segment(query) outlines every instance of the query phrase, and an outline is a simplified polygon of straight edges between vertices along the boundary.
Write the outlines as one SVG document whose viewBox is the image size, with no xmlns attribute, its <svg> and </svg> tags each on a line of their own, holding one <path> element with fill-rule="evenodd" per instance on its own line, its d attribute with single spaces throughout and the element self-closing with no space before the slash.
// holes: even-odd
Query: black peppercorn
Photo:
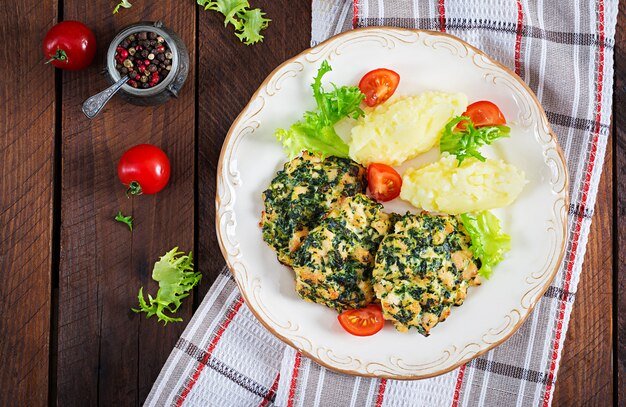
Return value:
<svg viewBox="0 0 626 407">
<path fill-rule="evenodd" d="M 157 34 L 153 32 L 149 32 L 147 35 L 149 39 L 154 40 L 157 38 Z"/>
<path fill-rule="evenodd" d="M 147 32 L 143 31 L 144 32 L 139 32 L 137 36 L 139 40 L 146 40 L 147 38 L 147 34 L 148 36 Z"/>
</svg>

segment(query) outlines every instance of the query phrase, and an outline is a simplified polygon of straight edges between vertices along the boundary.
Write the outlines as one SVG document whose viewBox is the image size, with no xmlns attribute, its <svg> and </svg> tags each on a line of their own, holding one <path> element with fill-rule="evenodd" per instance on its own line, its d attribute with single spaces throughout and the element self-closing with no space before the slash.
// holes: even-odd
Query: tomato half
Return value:
<svg viewBox="0 0 626 407">
<path fill-rule="evenodd" d="M 383 68 L 379 68 L 371 71 L 365 74 L 360 81 L 359 86 L 360 91 L 365 95 L 365 102 L 367 106 L 372 107 L 383 103 L 391 97 L 397 88 L 400 78 L 399 74 L 391 70 Z"/>
<path fill-rule="evenodd" d="M 338 319 L 342 327 L 350 334 L 358 336 L 369 336 L 375 334 L 383 328 L 384 322 L 382 311 L 379 305 L 371 304 L 364 308 L 347 310 L 338 315 Z"/>
<path fill-rule="evenodd" d="M 389 201 L 399 196 L 402 184 L 402 179 L 399 173 L 393 168 L 385 164 L 376 163 L 368 165 L 368 185 L 371 196 L 378 201 L 383 202 Z"/>
<path fill-rule="evenodd" d="M 489 126 L 506 125 L 506 120 L 503 114 L 500 110 L 497 105 L 489 101 L 479 101 L 471 104 L 467 107 L 466 112 L 462 115 L 469 117 L 472 121 L 475 127 Z M 462 122 L 458 124 L 464 123 Z"/>
<path fill-rule="evenodd" d="M 76 21 L 63 21 L 53 26 L 47 33 L 43 41 L 43 51 L 49 63 L 59 68 L 69 70 L 79 70 L 85 68 L 91 64 L 96 52 L 96 41 L 93 32 L 83 23 Z"/>
<path fill-rule="evenodd" d="M 147 194 L 154 194 L 160 191 L 167 185 L 170 175 L 170 163 L 165 153 L 159 148 L 153 145 L 147 144 L 141 144 L 133 147 L 126 151 L 119 160 L 118 167 L 118 177 L 123 184 L 128 187 L 127 193 L 132 195 Z"/>
</svg>

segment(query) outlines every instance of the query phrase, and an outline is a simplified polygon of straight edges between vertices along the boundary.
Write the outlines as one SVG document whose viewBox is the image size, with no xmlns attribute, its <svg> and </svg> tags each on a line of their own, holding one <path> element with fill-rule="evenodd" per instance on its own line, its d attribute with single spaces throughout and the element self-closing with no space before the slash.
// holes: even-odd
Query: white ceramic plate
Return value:
<svg viewBox="0 0 626 407">
<path fill-rule="evenodd" d="M 386 28 L 367 28 L 341 34 L 283 63 L 262 84 L 232 126 L 223 145 L 218 170 L 216 226 L 224 256 L 249 307 L 263 325 L 279 338 L 321 364 L 334 370 L 351 374 L 399 379 L 420 379 L 444 373 L 502 343 L 521 325 L 554 278 L 565 249 L 568 178 L 562 154 L 542 109 L 534 94 L 516 75 L 475 48 L 452 36 L 434 32 Z M 338 323 L 335 312 L 321 305 L 305 302 L 295 293 L 293 272 L 278 262 L 274 252 L 263 242 L 259 220 L 263 208 L 262 193 L 287 159 L 274 135 L 276 128 L 287 127 L 300 118 L 304 111 L 315 108 L 310 85 L 323 59 L 328 59 L 333 70 L 324 77 L 324 83 L 357 84 L 363 74 L 375 68 L 388 67 L 402 76 L 397 95 L 414 95 L 426 90 L 464 92 L 470 101 L 491 100 L 501 108 L 511 127 L 511 138 L 500 141 L 486 154 L 501 158 L 523 170 L 529 182 L 513 205 L 496 212 L 512 239 L 512 249 L 495 270 L 493 277 L 480 286 L 470 288 L 467 299 L 461 307 L 454 307 L 448 319 L 434 328 L 429 337 L 423 337 L 414 330 L 408 333 L 397 332 L 389 322 L 380 333 L 370 337 L 355 337 L 345 332 Z"/>
</svg>

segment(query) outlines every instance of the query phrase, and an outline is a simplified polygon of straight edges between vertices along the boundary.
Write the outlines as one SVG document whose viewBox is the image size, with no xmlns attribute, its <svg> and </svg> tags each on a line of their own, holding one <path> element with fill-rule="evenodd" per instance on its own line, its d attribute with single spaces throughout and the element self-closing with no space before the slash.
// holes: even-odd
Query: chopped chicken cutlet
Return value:
<svg viewBox="0 0 626 407">
<path fill-rule="evenodd" d="M 468 287 L 479 284 L 477 273 L 479 266 L 469 249 L 470 239 L 457 216 L 435 216 L 424 213 L 418 215 L 406 213 L 395 225 L 392 232 L 385 237 L 379 247 L 373 272 L 374 288 L 376 296 L 380 301 L 385 319 L 391 320 L 399 331 L 405 331 L 414 326 L 421 334 L 428 336 L 430 331 L 435 325 L 448 317 L 452 305 L 461 305 L 465 299 Z"/>
<path fill-rule="evenodd" d="M 264 241 L 276 251 L 279 261 L 286 265 L 292 265 L 294 253 L 302 243 L 311 229 L 318 225 L 324 215 L 340 197 L 355 195 L 365 191 L 367 184 L 365 168 L 350 159 L 331 156 L 324 159 L 305 152 L 302 155 L 285 164 L 283 170 L 279 171 L 267 190 L 263 192 L 264 209 L 260 223 Z"/>
<path fill-rule="evenodd" d="M 304 300 L 325 305 L 340 312 L 346 309 L 363 307 L 373 301 L 374 295 L 372 284 L 372 270 L 376 253 L 381 240 L 390 230 L 397 215 L 390 215 L 382 212 L 382 205 L 361 193 L 351 197 L 341 198 L 317 227 L 313 228 L 295 254 L 293 266 L 296 277 L 296 290 Z"/>
</svg>

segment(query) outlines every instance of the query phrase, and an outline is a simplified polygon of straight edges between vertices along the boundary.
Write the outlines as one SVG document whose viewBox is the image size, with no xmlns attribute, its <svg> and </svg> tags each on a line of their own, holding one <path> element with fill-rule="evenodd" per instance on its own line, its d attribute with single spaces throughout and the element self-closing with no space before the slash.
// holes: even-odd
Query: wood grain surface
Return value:
<svg viewBox="0 0 626 407">
<path fill-rule="evenodd" d="M 579 405 L 608 406 L 613 404 L 613 369 L 611 368 L 613 347 L 612 332 L 613 305 L 612 286 L 613 257 L 611 248 L 613 223 L 612 202 L 613 198 L 612 177 L 613 169 L 611 144 L 609 143 L 607 150 L 586 252 L 562 354 L 553 400 L 553 406 L 575 406 Z"/>
<path fill-rule="evenodd" d="M 269 73 L 285 60 L 294 56 L 310 46 L 311 3 L 305 1 L 289 2 L 289 8 L 284 1 L 260 0 L 255 2 L 255 7 L 261 7 L 272 19 L 263 43 L 248 47 L 240 43 L 235 36 L 223 28 L 223 20 L 214 13 L 203 13 L 200 17 L 199 38 L 210 38 L 211 41 L 199 41 L 199 62 L 198 119 L 199 129 L 198 150 L 198 165 L 199 265 L 205 279 L 213 281 L 225 264 L 217 240 L 215 229 L 215 199 L 217 166 L 222 144 L 231 124 Z M 203 298 L 210 287 L 206 282 L 199 287 L 199 298 Z"/>
<path fill-rule="evenodd" d="M 5 60 L 0 65 L 0 186 L 0 405 L 45 405 L 48 398 L 48 373 L 51 302 L 52 223 L 55 126 L 55 71 L 44 64 L 45 59 L 41 51 L 40 41 L 50 27 L 56 23 L 57 13 L 56 2 L 29 1 L 3 2 L 0 8 L 0 35 L 5 48 Z M 20 64 L 9 64 L 7 59 L 18 59 Z"/>
<path fill-rule="evenodd" d="M 272 20 L 263 43 L 248 47 L 239 42 L 217 13 L 202 11 L 193 0 L 132 0 L 133 8 L 111 15 L 114 2 L 87 2 L 80 0 L 2 2 L 0 9 L 0 37 L 20 60 L 19 70 L 0 63 L 1 92 L 0 269 L 0 406 L 93 406 L 141 405 L 193 311 L 225 264 L 215 235 L 215 205 L 216 173 L 221 146 L 231 124 L 267 75 L 279 64 L 310 46 L 311 1 L 255 0 L 253 6 L 262 8 Z M 554 406 L 600 405 L 626 405 L 626 313 L 626 266 L 626 77 L 626 4 L 620 4 L 615 52 L 615 91 L 612 144 L 607 150 L 587 251 L 563 352 L 554 397 Z M 191 71 L 180 97 L 158 107 L 135 107 L 115 97 L 94 121 L 85 118 L 79 108 L 84 99 L 108 86 L 101 72 L 108 42 L 124 25 L 158 18 L 182 37 L 190 52 Z M 156 294 L 157 286 L 150 276 L 155 260 L 176 245 L 183 251 L 195 250 L 196 266 L 203 274 L 203 281 L 178 312 L 185 322 L 166 325 L 132 312 L 140 288 Z M 84 72 L 56 72 L 44 64 L 40 41 L 57 19 L 78 19 L 92 27 L 99 41 L 96 62 Z M 117 162 L 125 150 L 138 143 L 152 143 L 166 150 L 172 164 L 172 177 L 167 188 L 157 195 L 127 199 L 116 175 Z M 133 232 L 113 219 L 118 210 L 136 217 Z"/>
<path fill-rule="evenodd" d="M 154 295 L 159 287 L 151 278 L 152 267 L 157 258 L 176 246 L 186 252 L 194 249 L 194 168 L 195 66 L 191 71 L 179 98 L 157 107 L 132 106 L 115 97 L 94 120 L 87 119 L 79 109 L 83 100 L 108 86 L 100 72 L 108 43 L 121 28 L 137 21 L 153 21 L 159 19 L 180 35 L 189 48 L 191 61 L 195 59 L 195 6 L 176 0 L 136 2 L 134 7 L 114 16 L 108 4 L 78 0 L 65 0 L 64 18 L 86 21 L 101 40 L 98 46 L 97 62 L 84 72 L 64 74 L 62 132 L 63 176 L 61 198 L 61 257 L 59 273 L 57 400 L 52 401 L 64 406 L 104 405 L 138 405 L 144 400 L 167 357 L 184 328 L 184 324 L 170 324 L 165 328 L 154 318 L 146 320 L 144 314 L 134 314 L 130 308 L 136 306 L 139 287 Z M 172 174 L 167 188 L 157 195 L 145 195 L 128 199 L 117 177 L 116 164 L 125 150 L 141 142 L 160 146 L 171 159 Z M 113 219 L 119 210 L 136 218 L 133 232 Z M 187 322 L 190 318 L 192 302 L 187 300 L 178 312 Z"/>
<path fill-rule="evenodd" d="M 614 185 L 615 189 L 614 212 L 614 226 L 616 242 L 613 253 L 615 258 L 614 277 L 615 290 L 614 335 L 615 346 L 614 361 L 615 376 L 614 381 L 616 393 L 616 404 L 622 406 L 626 405 L 626 3 L 620 1 L 616 35 L 616 45 L 614 57 L 615 63 L 614 106 L 613 111 L 614 136 L 614 158 Z"/>
</svg>

